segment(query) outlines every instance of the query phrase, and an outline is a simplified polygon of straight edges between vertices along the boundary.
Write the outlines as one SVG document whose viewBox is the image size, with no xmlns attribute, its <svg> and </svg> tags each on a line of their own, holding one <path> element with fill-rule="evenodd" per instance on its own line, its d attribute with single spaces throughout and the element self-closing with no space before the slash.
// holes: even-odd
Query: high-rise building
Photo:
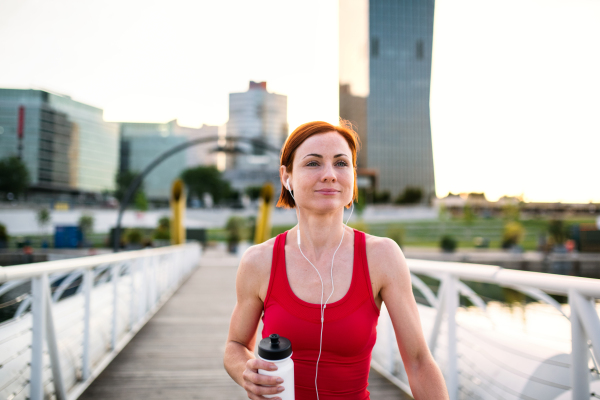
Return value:
<svg viewBox="0 0 600 400">
<path fill-rule="evenodd" d="M 218 134 L 218 127 L 205 125 L 200 128 L 182 127 L 174 120 L 166 123 L 141 123 L 125 122 L 121 123 L 121 143 L 120 170 L 140 173 L 162 153 L 188 141 L 204 137 L 216 138 Z M 169 198 L 171 186 L 174 180 L 179 177 L 185 169 L 201 165 L 216 165 L 216 153 L 211 152 L 217 145 L 216 140 L 208 143 L 191 147 L 181 153 L 176 154 L 166 159 L 151 172 L 144 180 L 144 187 L 147 197 L 152 200 L 165 200 Z"/>
<path fill-rule="evenodd" d="M 119 150 L 118 125 L 104 121 L 103 110 L 71 99 L 70 97 L 39 90 L 0 89 L 0 158 L 16 155 L 20 155 L 29 171 L 31 180 L 31 189 L 36 190 L 56 192 L 99 192 L 107 190 L 114 190 Z"/>
<path fill-rule="evenodd" d="M 268 92 L 266 82 L 255 82 L 251 81 L 247 92 L 229 94 L 229 119 L 227 123 L 226 137 L 241 137 L 259 139 L 275 147 L 280 148 L 287 137 L 288 132 L 287 113 L 287 96 Z M 243 154 L 236 153 L 228 154 L 227 169 L 248 168 L 278 167 L 279 157 L 275 154 L 253 147 L 248 143 L 240 142 L 236 144 L 236 148 L 244 152 Z"/>
<path fill-rule="evenodd" d="M 408 187 L 421 188 L 425 199 L 435 195 L 435 187 L 429 107 L 434 12 L 435 0 L 342 0 L 340 6 L 340 116 L 354 123 L 363 143 L 363 149 L 358 161 L 359 167 L 378 171 L 378 190 L 388 190 L 395 198 Z"/>
<path fill-rule="evenodd" d="M 288 135 L 287 110 L 287 96 L 268 92 L 266 82 L 250 82 L 248 91 L 241 93 L 229 93 L 229 119 L 226 125 L 226 137 L 242 137 L 250 139 L 259 139 L 275 148 L 280 149 Z M 267 181 L 278 181 L 279 154 L 252 146 L 252 144 L 247 142 L 231 143 L 227 157 L 225 176 L 232 184 L 235 189 L 242 190 L 248 186 L 260 185 Z"/>
</svg>

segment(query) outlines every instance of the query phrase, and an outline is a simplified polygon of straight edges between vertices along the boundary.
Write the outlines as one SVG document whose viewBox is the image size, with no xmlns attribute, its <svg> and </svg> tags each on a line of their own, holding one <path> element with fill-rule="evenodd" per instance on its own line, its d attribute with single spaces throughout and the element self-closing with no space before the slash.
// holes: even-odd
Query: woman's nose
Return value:
<svg viewBox="0 0 600 400">
<path fill-rule="evenodd" d="M 329 165 L 330 166 L 326 166 L 323 172 L 322 181 L 325 182 L 329 181 L 330 182 L 335 182 L 337 179 L 333 166 Z"/>
</svg>

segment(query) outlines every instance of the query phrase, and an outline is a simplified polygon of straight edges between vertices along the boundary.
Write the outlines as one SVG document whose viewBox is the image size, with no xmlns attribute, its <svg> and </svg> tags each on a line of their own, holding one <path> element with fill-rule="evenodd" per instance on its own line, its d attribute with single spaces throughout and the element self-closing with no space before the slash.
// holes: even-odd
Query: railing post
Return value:
<svg viewBox="0 0 600 400">
<path fill-rule="evenodd" d="M 572 341 L 571 364 L 571 376 L 572 400 L 589 400 L 590 390 L 588 362 L 588 358 L 587 337 L 585 333 L 582 318 L 583 316 L 579 314 L 577 299 L 580 295 L 576 291 L 571 289 L 569 293 L 570 318 Z"/>
<path fill-rule="evenodd" d="M 111 347 L 112 350 L 115 350 L 117 345 L 118 327 L 117 328 L 118 318 L 118 288 L 119 280 L 120 264 L 113 264 L 111 270 L 111 278 L 113 286 L 113 304 L 112 311 L 113 309 L 112 320 Z"/>
<path fill-rule="evenodd" d="M 43 358 L 44 334 L 46 329 L 45 290 L 43 275 L 32 278 L 31 282 L 32 298 L 32 333 L 31 356 L 30 391 L 29 398 L 33 400 L 41 400 L 44 398 L 43 387 Z"/>
<path fill-rule="evenodd" d="M 136 299 L 135 281 L 137 269 L 139 263 L 139 259 L 131 260 L 129 269 L 130 273 L 130 309 L 129 328 L 130 332 L 135 325 L 136 318 L 135 317 L 136 312 L 135 311 L 135 297 Z"/>
<path fill-rule="evenodd" d="M 52 301 L 50 295 L 50 287 L 47 276 L 45 273 L 42 277 L 42 283 L 45 289 L 45 300 L 46 326 L 46 336 L 50 358 L 53 380 L 56 396 L 58 400 L 67 400 L 67 394 L 62 376 L 62 370 L 60 364 L 60 359 L 52 310 Z"/>
<path fill-rule="evenodd" d="M 388 311 L 387 318 L 387 326 L 386 333 L 388 345 L 388 372 L 393 375 L 395 367 L 395 356 L 394 358 L 395 350 L 394 343 L 395 337 L 395 333 L 389 312 Z"/>
<path fill-rule="evenodd" d="M 445 305 L 446 303 L 448 345 L 447 362 L 447 372 L 446 381 L 450 400 L 458 400 L 458 380 L 457 355 L 456 314 L 458 306 L 459 297 L 457 285 L 457 278 L 452 275 L 448 275 L 445 280 L 447 281 L 445 289 L 446 298 Z"/>
<path fill-rule="evenodd" d="M 141 284 L 140 307 L 140 313 L 138 321 L 143 319 L 148 309 L 147 302 L 148 304 L 148 285 L 149 287 L 148 280 L 148 257 L 143 257 L 141 261 L 142 276 L 141 277 Z"/>
<path fill-rule="evenodd" d="M 83 341 L 82 364 L 82 378 L 85 382 L 90 376 L 90 324 L 91 302 L 91 294 L 93 287 L 93 270 L 89 268 L 84 270 L 83 275 L 84 308 L 84 324 Z"/>
<path fill-rule="evenodd" d="M 446 306 L 446 285 L 447 279 L 442 279 L 438 290 L 437 297 L 438 303 L 435 320 L 430 335 L 428 344 L 430 351 L 432 355 L 434 354 L 438 339 L 442 321 Z"/>
</svg>

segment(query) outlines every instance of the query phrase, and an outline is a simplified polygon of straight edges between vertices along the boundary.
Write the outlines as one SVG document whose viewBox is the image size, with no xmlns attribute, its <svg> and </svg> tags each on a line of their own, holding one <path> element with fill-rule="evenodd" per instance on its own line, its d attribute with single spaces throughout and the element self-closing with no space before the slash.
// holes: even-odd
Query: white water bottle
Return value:
<svg viewBox="0 0 600 400">
<path fill-rule="evenodd" d="M 259 358 L 265 361 L 274 363 L 278 369 L 274 371 L 270 371 L 259 369 L 258 374 L 281 377 L 284 381 L 280 386 L 284 386 L 284 391 L 277 394 L 263 396 L 267 398 L 279 397 L 283 400 L 295 400 L 294 371 L 293 360 L 291 359 L 292 351 L 291 342 L 287 339 L 276 334 L 272 334 L 268 337 L 263 339 L 259 342 L 258 351 Z"/>
</svg>

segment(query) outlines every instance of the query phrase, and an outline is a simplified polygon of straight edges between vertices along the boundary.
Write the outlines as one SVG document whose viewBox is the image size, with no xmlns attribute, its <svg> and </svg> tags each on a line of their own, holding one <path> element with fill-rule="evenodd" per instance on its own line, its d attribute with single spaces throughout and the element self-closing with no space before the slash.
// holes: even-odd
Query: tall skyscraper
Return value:
<svg viewBox="0 0 600 400">
<path fill-rule="evenodd" d="M 247 92 L 229 94 L 229 117 L 226 136 L 234 136 L 260 139 L 275 147 L 281 147 L 288 134 L 287 111 L 287 96 L 267 92 L 267 82 L 255 82 L 251 81 Z M 245 143 L 239 143 L 235 146 L 246 153 L 228 156 L 227 168 L 259 168 L 278 166 L 279 157 L 275 154 L 271 154 Z"/>
<path fill-rule="evenodd" d="M 363 143 L 363 153 L 358 158 L 359 167 L 378 170 L 378 190 L 388 190 L 394 198 L 408 187 L 421 187 L 425 199 L 435 195 L 435 187 L 429 107 L 434 12 L 435 0 L 340 0 L 340 117 L 354 122 Z"/>
<path fill-rule="evenodd" d="M 74 100 L 69 97 L 39 90 L 0 89 L 0 158 L 21 154 L 22 158 L 30 173 L 32 191 L 69 192 L 98 192 L 114 189 L 118 162 L 119 145 L 118 136 L 118 125 L 104 121 L 103 110 Z M 18 149 L 21 141 L 22 150 Z"/>
<path fill-rule="evenodd" d="M 240 93 L 231 93 L 229 99 L 229 119 L 226 125 L 226 137 L 243 137 L 251 139 L 259 139 L 278 149 L 282 146 L 288 134 L 287 111 L 287 96 L 268 92 L 267 87 L 267 82 L 251 82 L 248 91 Z M 266 181 L 278 182 L 279 154 L 255 147 L 245 142 L 238 142 L 230 145 L 238 152 L 227 153 L 227 158 L 225 175 L 235 189 L 242 190 L 248 186 L 262 185 Z"/>
</svg>

